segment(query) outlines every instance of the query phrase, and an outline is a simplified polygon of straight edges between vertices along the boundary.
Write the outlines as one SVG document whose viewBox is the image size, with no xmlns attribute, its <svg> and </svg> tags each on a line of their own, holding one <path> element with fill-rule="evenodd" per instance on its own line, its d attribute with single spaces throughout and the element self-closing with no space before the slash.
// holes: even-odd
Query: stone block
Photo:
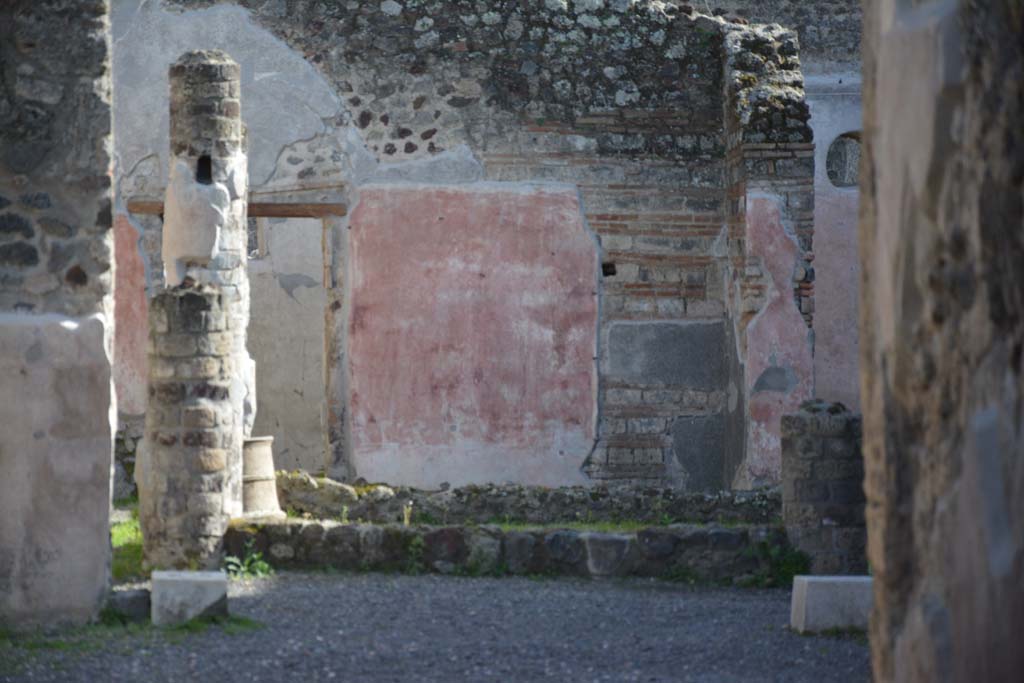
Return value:
<svg viewBox="0 0 1024 683">
<path fill-rule="evenodd" d="M 679 385 L 702 390 L 712 390 L 720 388 L 726 384 L 725 345 L 725 328 L 723 323 L 688 322 L 684 323 L 667 322 L 647 323 L 620 323 L 612 326 L 608 337 L 608 378 L 633 383 Z"/>
<path fill-rule="evenodd" d="M 157 626 L 170 626 L 180 624 L 199 617 L 228 616 L 227 575 L 221 571 L 153 571 L 152 576 L 151 610 L 153 624 Z"/>
<path fill-rule="evenodd" d="M 725 419 L 724 415 L 717 415 L 682 417 L 675 420 L 671 429 L 675 458 L 687 473 L 687 491 L 716 492 L 724 488 L 724 469 Z"/>
<path fill-rule="evenodd" d="M 791 628 L 801 633 L 818 632 L 833 629 L 867 629 L 873 598 L 871 576 L 794 576 L 791 604 Z"/>
<path fill-rule="evenodd" d="M 586 549 L 587 565 L 587 572 L 593 577 L 627 576 L 633 572 L 640 560 L 640 553 L 635 535 L 598 533 L 581 533 L 580 537 Z"/>
</svg>

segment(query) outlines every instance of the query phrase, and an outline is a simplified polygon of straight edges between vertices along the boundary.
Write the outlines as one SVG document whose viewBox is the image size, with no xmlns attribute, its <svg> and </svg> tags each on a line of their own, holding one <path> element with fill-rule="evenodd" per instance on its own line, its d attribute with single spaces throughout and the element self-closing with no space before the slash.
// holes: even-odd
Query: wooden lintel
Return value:
<svg viewBox="0 0 1024 683">
<path fill-rule="evenodd" d="M 343 203 L 287 202 L 249 202 L 248 207 L 248 217 L 308 218 L 321 218 L 331 216 L 346 216 L 348 207 Z M 142 200 L 130 199 L 127 203 L 127 208 L 130 213 L 149 215 L 162 215 L 164 211 L 163 201 L 154 200 Z"/>
</svg>

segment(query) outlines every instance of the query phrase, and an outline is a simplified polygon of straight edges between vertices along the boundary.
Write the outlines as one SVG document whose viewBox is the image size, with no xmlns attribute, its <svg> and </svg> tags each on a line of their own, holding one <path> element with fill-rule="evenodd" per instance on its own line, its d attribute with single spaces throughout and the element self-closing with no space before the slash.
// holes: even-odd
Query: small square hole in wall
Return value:
<svg viewBox="0 0 1024 683">
<path fill-rule="evenodd" d="M 203 155 L 198 158 L 196 166 L 196 183 L 208 185 L 212 184 L 212 161 L 210 155 Z"/>
<path fill-rule="evenodd" d="M 606 262 L 601 265 L 603 277 L 611 277 L 617 274 L 616 264 L 612 262 Z"/>
</svg>

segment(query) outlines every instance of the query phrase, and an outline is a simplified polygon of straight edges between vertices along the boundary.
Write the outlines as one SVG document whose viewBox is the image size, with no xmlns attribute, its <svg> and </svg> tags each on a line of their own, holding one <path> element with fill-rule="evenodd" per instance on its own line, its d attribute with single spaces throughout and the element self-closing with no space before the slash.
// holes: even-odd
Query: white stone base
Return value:
<svg viewBox="0 0 1024 683">
<path fill-rule="evenodd" d="M 221 571 L 153 571 L 152 576 L 151 601 L 151 613 L 152 623 L 157 626 L 170 626 L 180 624 L 198 617 L 227 616 L 228 612 L 227 593 L 227 575 Z"/>
<path fill-rule="evenodd" d="M 867 629 L 873 601 L 872 580 L 871 576 L 795 576 L 793 582 L 791 609 L 791 628 L 800 633 L 817 632 L 833 629 Z"/>
</svg>

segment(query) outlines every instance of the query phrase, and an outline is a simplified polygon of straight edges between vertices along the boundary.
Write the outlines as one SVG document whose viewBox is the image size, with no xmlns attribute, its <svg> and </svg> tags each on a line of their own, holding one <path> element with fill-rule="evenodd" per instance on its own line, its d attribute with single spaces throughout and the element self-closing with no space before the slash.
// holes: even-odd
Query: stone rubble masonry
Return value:
<svg viewBox="0 0 1024 683">
<path fill-rule="evenodd" d="M 282 508 L 324 519 L 339 518 L 346 514 L 349 519 L 380 523 L 402 521 L 404 508 L 411 504 L 413 521 L 447 524 L 488 524 L 499 520 L 522 523 L 614 522 L 625 519 L 662 524 L 666 519 L 679 522 L 735 524 L 769 524 L 781 521 L 781 498 L 778 489 L 711 493 L 683 493 L 671 487 L 635 487 L 622 484 L 549 488 L 538 486 L 510 485 L 476 485 L 431 491 L 399 486 L 394 488 L 378 485 L 358 488 L 302 471 L 278 471 L 277 476 L 278 495 Z"/>
<path fill-rule="evenodd" d="M 861 289 L 861 374 L 869 558 L 874 578 L 875 603 L 870 634 L 875 681 L 1024 681 L 1024 430 L 1024 125 L 1024 8 L 1018 0 L 911 3 L 886 0 L 865 1 L 864 127 L 859 244 L 863 266 Z"/>
<path fill-rule="evenodd" d="M 783 519 L 791 544 L 811 557 L 811 573 L 827 575 L 867 574 L 863 484 L 864 470 L 861 449 L 861 416 L 850 413 L 840 404 L 806 402 L 798 413 L 783 416 L 781 424 L 782 439 Z"/>
<path fill-rule="evenodd" d="M 0 15 L 0 63 L 6 76 L 0 88 L 0 309 L 81 316 L 99 312 L 111 313 L 113 246 L 111 230 L 111 129 L 108 1 L 104 0 L 16 0 L 4 2 Z M 61 36 L 68 22 L 75 23 L 74 36 Z"/>
<path fill-rule="evenodd" d="M 350 209 L 356 211 L 365 177 L 460 184 L 468 180 L 459 174 L 415 175 L 425 162 L 464 154 L 482 166 L 482 180 L 522 183 L 572 183 L 578 187 L 586 223 L 600 237 L 605 275 L 600 279 L 598 445 L 591 453 L 572 454 L 595 481 L 657 482 L 711 492 L 732 486 L 735 470 L 724 455 L 730 399 L 746 390 L 723 370 L 706 386 L 706 373 L 686 374 L 682 361 L 669 382 L 650 370 L 683 346 L 691 349 L 709 337 L 726 338 L 733 285 L 725 224 L 728 219 L 726 170 L 724 36 L 737 32 L 756 37 L 764 33 L 746 25 L 748 19 L 702 16 L 690 7 L 652 1 L 485 3 L 470 1 L 349 2 L 341 12 L 320 3 L 279 4 L 242 0 L 243 16 L 266 29 L 308 60 L 337 95 L 337 114 L 323 118 L 324 133 L 280 147 L 272 181 L 290 187 L 337 187 L 344 181 Z M 331 228 L 328 287 L 325 431 L 328 436 L 328 474 L 355 478 L 349 442 L 352 397 L 346 384 L 347 350 L 344 341 L 347 230 L 344 221 Z M 772 2 L 781 14 L 800 21 L 816 50 L 855 60 L 856 33 L 837 43 L 830 9 L 815 3 Z M 789 187 L 794 205 L 814 210 L 800 176 L 812 151 L 808 140 L 772 142 L 763 160 Z M 228 7 L 206 0 L 169 1 L 182 21 L 226 20 Z M 631 324 L 648 326 L 636 333 L 649 342 L 637 372 L 612 373 L 628 364 L 612 341 L 629 336 Z M 761 120 L 755 107 L 751 124 L 795 130 L 806 124 L 806 115 L 768 108 Z M 748 65 L 756 81 L 800 64 L 793 53 Z M 729 3 L 752 20 L 775 20 L 759 3 Z M 841 0 L 835 22 L 854 23 L 854 2 Z M 792 34 L 770 30 L 766 50 L 779 50 Z M 794 283 L 791 271 L 780 288 L 807 291 Z M 776 443 L 775 468 L 764 468 L 764 481 L 778 475 Z M 297 101 L 295 119 L 309 112 Z M 809 221 L 799 226 L 809 244 Z M 715 359 L 709 369 L 732 367 Z M 718 343 L 724 357 L 732 345 Z"/>
<path fill-rule="evenodd" d="M 776 559 L 790 550 L 783 529 L 772 526 L 725 527 L 682 524 L 650 528 L 630 533 L 610 533 L 561 529 L 505 530 L 497 526 L 421 526 L 346 524 L 328 520 L 308 521 L 291 519 L 268 524 L 233 522 L 224 540 L 228 552 L 241 556 L 249 545 L 275 567 L 286 569 L 328 569 L 348 571 L 394 571 L 476 575 L 557 575 L 602 578 L 632 576 L 654 577 L 685 581 L 764 585 L 777 573 Z"/>
<path fill-rule="evenodd" d="M 86 624 L 100 611 L 109 580 L 109 522 L 114 406 L 111 373 L 112 332 L 111 135 L 109 5 L 107 0 L 7 0 L 0 4 L 0 376 L 0 587 L 0 630 Z"/>
<path fill-rule="evenodd" d="M 146 565 L 156 569 L 215 568 L 220 564 L 223 535 L 230 517 L 235 516 L 233 502 L 242 492 L 230 490 L 242 483 L 230 476 L 231 456 L 240 451 L 241 443 L 232 396 L 238 356 L 236 328 L 241 319 L 231 315 L 224 293 L 212 285 L 196 285 L 165 290 L 150 300 L 149 395 L 143 450 L 135 472 L 139 491 L 139 515 Z"/>
</svg>

